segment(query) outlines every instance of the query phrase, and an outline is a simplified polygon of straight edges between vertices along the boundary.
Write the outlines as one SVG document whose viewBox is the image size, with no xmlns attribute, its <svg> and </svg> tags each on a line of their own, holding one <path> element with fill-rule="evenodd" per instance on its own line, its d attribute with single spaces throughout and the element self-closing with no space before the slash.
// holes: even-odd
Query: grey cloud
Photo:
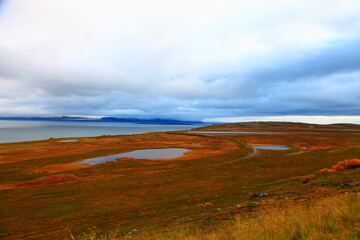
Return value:
<svg viewBox="0 0 360 240">
<path fill-rule="evenodd" d="M 147 117 L 172 117 L 188 119 L 198 119 L 216 117 L 276 115 L 360 114 L 360 34 L 360 3 L 332 1 L 328 8 L 322 9 L 327 0 L 315 2 L 308 0 L 300 4 L 297 0 L 285 3 L 257 0 L 253 2 L 235 1 L 225 3 L 221 1 L 205 2 L 181 1 L 170 4 L 154 6 L 146 1 L 141 2 L 151 10 L 140 9 L 136 16 L 133 12 L 137 4 L 106 0 L 106 4 L 99 6 L 98 19 L 94 19 L 90 9 L 97 10 L 98 4 L 89 4 L 89 9 L 83 9 L 82 1 L 75 3 L 71 1 L 28 1 L 25 5 L 8 2 L 7 14 L 0 15 L 0 103 L 0 114 L 24 114 L 27 109 L 35 114 L 72 114 Z M 264 3 L 271 11 L 256 7 Z M 244 13 L 239 15 L 239 9 L 247 9 Z M 287 14 L 281 15 L 285 6 Z M 308 11 L 313 8 L 324 11 Z"/>
<path fill-rule="evenodd" d="M 342 73 L 360 70 L 360 55 L 358 54 L 360 51 L 360 40 L 352 42 L 347 42 L 324 49 L 316 50 L 320 52 L 311 54 L 300 60 L 295 61 L 291 59 L 283 59 L 283 64 L 280 68 L 271 70 L 263 71 L 259 70 L 259 71 L 251 75 L 251 78 L 262 81 L 292 81 L 300 78 L 313 77 L 320 77 L 337 73 Z"/>
</svg>

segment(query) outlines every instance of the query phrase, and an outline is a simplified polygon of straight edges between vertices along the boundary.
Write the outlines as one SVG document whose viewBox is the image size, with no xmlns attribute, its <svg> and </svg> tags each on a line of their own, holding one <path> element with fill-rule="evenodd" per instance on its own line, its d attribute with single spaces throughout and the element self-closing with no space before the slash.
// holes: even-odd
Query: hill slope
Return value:
<svg viewBox="0 0 360 240">
<path fill-rule="evenodd" d="M 360 125 L 343 123 L 333 124 L 321 125 L 323 124 L 316 124 L 289 122 L 240 122 L 236 123 L 231 123 L 217 124 L 195 129 L 198 130 L 240 130 L 249 129 L 254 130 L 258 129 L 265 130 L 263 129 L 276 130 L 333 130 L 349 130 L 360 131 Z"/>
</svg>

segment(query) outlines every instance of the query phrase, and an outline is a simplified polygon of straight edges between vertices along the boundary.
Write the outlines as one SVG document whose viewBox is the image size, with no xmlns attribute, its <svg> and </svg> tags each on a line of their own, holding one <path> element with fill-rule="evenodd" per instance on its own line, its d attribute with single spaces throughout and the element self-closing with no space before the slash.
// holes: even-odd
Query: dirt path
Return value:
<svg viewBox="0 0 360 240">
<path fill-rule="evenodd" d="M 218 165 L 220 165 L 233 163 L 246 159 L 251 158 L 256 156 L 260 153 L 259 149 L 255 148 L 254 147 L 247 144 L 239 140 L 235 140 L 239 143 L 245 147 L 253 149 L 251 150 L 253 151 L 247 154 L 247 155 L 243 157 L 232 161 L 226 162 L 224 162 Z"/>
</svg>

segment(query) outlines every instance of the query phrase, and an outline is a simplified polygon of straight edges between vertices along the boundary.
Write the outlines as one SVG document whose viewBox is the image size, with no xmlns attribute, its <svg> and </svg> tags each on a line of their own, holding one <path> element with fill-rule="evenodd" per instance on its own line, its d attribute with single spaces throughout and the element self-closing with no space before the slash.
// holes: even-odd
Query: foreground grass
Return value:
<svg viewBox="0 0 360 240">
<path fill-rule="evenodd" d="M 232 240 L 243 239 L 249 240 L 253 239 L 260 240 L 278 240 L 317 239 L 321 240 L 328 239 L 349 239 L 360 239 L 360 197 L 359 193 L 341 194 L 340 195 L 322 200 L 313 206 L 309 205 L 294 206 L 290 206 L 283 208 L 275 208 L 263 210 L 253 217 L 243 216 L 237 216 L 236 220 L 226 225 L 202 229 L 192 227 L 182 227 L 175 229 L 169 229 L 165 232 L 145 233 L 134 234 L 126 236 L 116 232 L 110 233 L 106 235 L 100 235 L 95 231 L 90 234 L 76 239 L 99 240 L 133 239 L 140 240 L 211 240 Z"/>
</svg>

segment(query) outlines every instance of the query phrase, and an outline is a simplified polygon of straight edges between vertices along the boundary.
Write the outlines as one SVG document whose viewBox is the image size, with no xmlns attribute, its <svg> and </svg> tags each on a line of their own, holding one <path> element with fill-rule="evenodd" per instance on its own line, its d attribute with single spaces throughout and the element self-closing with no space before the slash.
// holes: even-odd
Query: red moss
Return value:
<svg viewBox="0 0 360 240">
<path fill-rule="evenodd" d="M 314 146 L 309 148 L 312 150 L 329 150 L 333 148 L 334 147 L 328 146 Z"/>
<path fill-rule="evenodd" d="M 39 173 L 54 173 L 66 171 L 75 170 L 83 168 L 91 167 L 91 165 L 87 164 L 52 164 L 54 165 L 50 165 L 34 170 L 34 172 Z"/>
<path fill-rule="evenodd" d="M 323 169 L 322 169 L 315 173 L 317 175 L 328 174 L 326 173 L 334 172 L 334 170 L 333 169 L 325 168 Z"/>
<path fill-rule="evenodd" d="M 203 204 L 198 204 L 198 207 L 203 211 L 211 211 L 213 208 L 213 204 L 208 202 Z"/>
<path fill-rule="evenodd" d="M 219 216 L 215 217 L 215 220 L 220 221 L 222 221 L 227 220 L 231 218 L 231 216 L 227 215 L 217 215 Z"/>
<path fill-rule="evenodd" d="M 59 184 L 64 183 L 75 182 L 79 181 L 76 177 L 69 175 L 54 175 L 56 176 L 52 176 L 44 178 L 38 180 L 25 182 L 17 184 L 16 183 L 16 187 L 22 187 L 35 186 L 44 185 Z"/>
<path fill-rule="evenodd" d="M 308 176 L 304 176 L 302 180 L 303 185 L 304 184 L 308 182 L 312 179 L 316 177 L 316 175 L 306 175 Z"/>
</svg>

